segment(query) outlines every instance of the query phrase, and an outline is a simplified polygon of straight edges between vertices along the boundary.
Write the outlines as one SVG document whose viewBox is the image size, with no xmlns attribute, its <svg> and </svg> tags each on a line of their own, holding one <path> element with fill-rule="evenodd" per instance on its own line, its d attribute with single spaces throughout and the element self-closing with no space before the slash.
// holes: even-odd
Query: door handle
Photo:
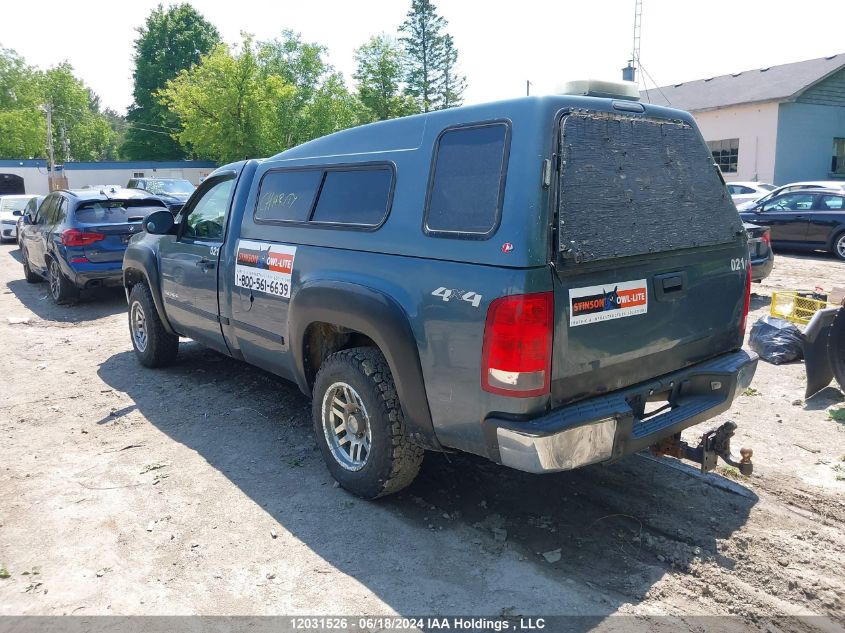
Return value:
<svg viewBox="0 0 845 633">
<path fill-rule="evenodd" d="M 655 298 L 659 301 L 673 301 L 681 298 L 686 295 L 687 285 L 687 278 L 685 270 L 677 272 L 661 274 L 654 277 L 654 284 Z"/>
</svg>

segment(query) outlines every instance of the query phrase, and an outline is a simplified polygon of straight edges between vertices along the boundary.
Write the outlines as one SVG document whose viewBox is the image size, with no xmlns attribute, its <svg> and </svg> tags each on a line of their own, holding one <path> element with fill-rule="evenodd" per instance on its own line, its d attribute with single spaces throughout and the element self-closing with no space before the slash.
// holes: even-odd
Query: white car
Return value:
<svg viewBox="0 0 845 633">
<path fill-rule="evenodd" d="M 0 197 L 0 241 L 17 240 L 17 222 L 28 202 L 36 196 L 32 195 L 4 195 Z"/>
<path fill-rule="evenodd" d="M 739 181 L 741 182 L 727 182 L 727 188 L 735 205 L 750 201 L 755 200 L 767 194 L 776 188 L 775 186 L 767 183 Z"/>
<path fill-rule="evenodd" d="M 845 180 L 837 181 L 805 181 L 788 184 L 775 188 L 761 197 L 740 203 L 735 201 L 738 211 L 747 211 L 759 205 L 763 204 L 769 200 L 782 193 L 805 189 L 822 189 L 845 190 Z"/>
</svg>

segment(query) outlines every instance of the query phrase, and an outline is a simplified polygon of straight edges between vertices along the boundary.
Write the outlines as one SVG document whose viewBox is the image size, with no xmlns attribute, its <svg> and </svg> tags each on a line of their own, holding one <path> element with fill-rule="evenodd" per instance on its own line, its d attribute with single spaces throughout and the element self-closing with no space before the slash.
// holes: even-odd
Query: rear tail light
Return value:
<svg viewBox="0 0 845 633">
<path fill-rule="evenodd" d="M 524 397 L 541 395 L 549 392 L 554 320 L 553 316 L 554 296 L 552 292 L 505 296 L 492 301 L 488 310 L 485 327 L 482 356 L 481 380 L 482 388 L 488 392 L 507 396 Z"/>
<path fill-rule="evenodd" d="M 771 239 L 770 232 L 771 231 L 767 230 L 763 233 L 761 240 L 769 246 L 771 246 Z"/>
<path fill-rule="evenodd" d="M 61 237 L 62 244 L 66 246 L 84 246 L 105 239 L 105 235 L 93 232 L 85 232 L 74 229 L 68 229 L 62 232 Z"/>
<path fill-rule="evenodd" d="M 750 301 L 752 278 L 752 267 L 750 261 L 747 266 L 745 286 L 744 301 L 743 309 L 740 324 L 740 333 L 744 339 L 746 329 L 747 319 L 750 307 Z"/>
</svg>

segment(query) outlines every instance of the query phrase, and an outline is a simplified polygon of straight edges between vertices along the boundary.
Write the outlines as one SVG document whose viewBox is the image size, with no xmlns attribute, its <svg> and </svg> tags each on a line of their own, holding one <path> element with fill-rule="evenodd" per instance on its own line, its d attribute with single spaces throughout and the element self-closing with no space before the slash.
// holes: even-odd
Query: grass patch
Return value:
<svg viewBox="0 0 845 633">
<path fill-rule="evenodd" d="M 740 472 L 736 467 L 728 465 L 720 465 L 714 470 L 719 474 L 729 479 L 738 480 L 742 479 L 742 476 Z"/>
<path fill-rule="evenodd" d="M 292 468 L 298 467 L 302 467 L 304 464 L 302 459 L 300 458 L 293 458 L 288 461 L 288 465 Z"/>
<path fill-rule="evenodd" d="M 749 387 L 744 390 L 742 395 L 749 396 L 761 396 L 762 394 L 760 391 L 755 388 L 751 387 Z"/>
<path fill-rule="evenodd" d="M 5 565 L 0 565 L 0 579 L 6 579 L 10 578 L 10 574 L 8 570 L 6 569 Z"/>
<path fill-rule="evenodd" d="M 845 422 L 845 407 L 840 407 L 836 409 L 831 409 L 827 411 L 828 419 L 839 422 Z"/>
</svg>

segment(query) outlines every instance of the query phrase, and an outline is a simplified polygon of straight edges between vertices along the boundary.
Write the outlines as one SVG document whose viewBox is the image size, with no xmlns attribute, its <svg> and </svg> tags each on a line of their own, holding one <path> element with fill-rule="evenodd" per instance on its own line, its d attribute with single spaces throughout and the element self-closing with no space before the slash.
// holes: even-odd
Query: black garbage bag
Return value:
<svg viewBox="0 0 845 633">
<path fill-rule="evenodd" d="M 798 327 L 787 320 L 765 315 L 756 321 L 752 327 L 749 342 L 751 349 L 755 352 L 765 361 L 777 365 L 801 359 L 803 354 L 802 333 Z"/>
</svg>

